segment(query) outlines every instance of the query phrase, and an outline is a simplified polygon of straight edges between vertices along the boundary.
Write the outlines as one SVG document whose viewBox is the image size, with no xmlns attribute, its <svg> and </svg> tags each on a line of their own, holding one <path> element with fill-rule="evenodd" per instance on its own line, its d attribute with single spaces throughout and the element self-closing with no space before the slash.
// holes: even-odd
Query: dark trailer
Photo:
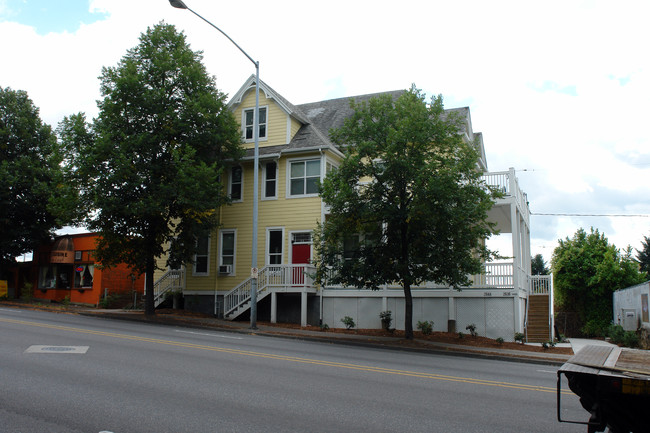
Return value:
<svg viewBox="0 0 650 433">
<path fill-rule="evenodd" d="M 607 346 L 589 345 L 585 347 L 572 357 L 558 370 L 557 393 L 557 415 L 560 422 L 587 424 L 587 432 L 600 432 L 608 428 L 611 433 L 634 432 L 650 432 L 650 351 Z M 591 414 L 589 421 L 561 420 L 561 374 L 566 376 L 570 389 L 579 396 L 581 405 Z"/>
</svg>

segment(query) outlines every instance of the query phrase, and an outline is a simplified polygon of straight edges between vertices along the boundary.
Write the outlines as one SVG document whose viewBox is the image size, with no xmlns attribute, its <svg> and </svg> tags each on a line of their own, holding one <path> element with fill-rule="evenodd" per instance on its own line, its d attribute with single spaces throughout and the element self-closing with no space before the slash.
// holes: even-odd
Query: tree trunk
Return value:
<svg viewBox="0 0 650 433">
<path fill-rule="evenodd" d="M 154 294 L 154 281 L 155 261 L 153 256 L 147 258 L 146 266 L 145 271 L 145 315 L 148 316 L 155 315 Z"/>
<path fill-rule="evenodd" d="M 412 294 L 411 292 L 410 283 L 405 282 L 404 285 L 405 311 L 405 338 L 411 340 L 413 339 L 413 322 L 412 318 L 413 306 Z"/>
</svg>

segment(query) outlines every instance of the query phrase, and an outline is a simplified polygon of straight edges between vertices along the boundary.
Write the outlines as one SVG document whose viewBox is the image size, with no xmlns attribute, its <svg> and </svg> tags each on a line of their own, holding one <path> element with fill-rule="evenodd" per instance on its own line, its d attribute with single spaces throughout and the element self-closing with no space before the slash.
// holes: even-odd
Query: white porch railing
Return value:
<svg viewBox="0 0 650 433">
<path fill-rule="evenodd" d="M 314 288 L 314 283 L 312 275 L 315 274 L 315 267 L 307 264 L 293 264 L 291 265 L 269 265 L 259 270 L 258 275 L 257 298 L 258 301 L 262 299 L 269 293 L 273 291 L 283 290 L 288 291 L 300 291 L 301 289 Z M 248 278 L 225 295 L 224 296 L 224 317 L 228 318 L 234 314 L 237 310 L 245 311 L 249 308 L 252 280 L 252 278 Z"/>
<path fill-rule="evenodd" d="M 495 188 L 505 194 L 505 196 L 510 196 L 514 197 L 519 208 L 520 208 L 526 219 L 529 219 L 529 212 L 527 195 L 523 192 L 519 186 L 518 179 L 516 178 L 514 169 L 510 169 L 509 171 L 503 172 L 495 172 L 487 173 L 482 176 L 487 185 Z"/>
<path fill-rule="evenodd" d="M 530 295 L 547 295 L 552 294 L 552 275 L 535 275 L 530 277 Z"/>
<path fill-rule="evenodd" d="M 513 263 L 509 262 L 505 263 L 489 263 L 485 265 L 485 273 L 470 276 L 471 285 L 462 289 L 517 289 L 529 291 L 528 280 L 523 269 L 517 268 L 517 282 L 515 285 L 515 272 Z M 414 290 L 423 289 L 449 289 L 449 286 L 431 282 L 428 282 L 412 287 Z M 326 282 L 323 288 L 332 289 L 346 289 L 343 285 L 337 284 L 333 284 Z M 401 285 L 396 284 L 388 284 L 381 287 L 383 289 L 402 289 Z"/>
<path fill-rule="evenodd" d="M 182 290 L 184 286 L 184 269 L 177 270 L 169 270 L 160 278 L 154 282 L 154 304 L 156 308 L 164 301 L 166 293 L 171 291 Z"/>
</svg>

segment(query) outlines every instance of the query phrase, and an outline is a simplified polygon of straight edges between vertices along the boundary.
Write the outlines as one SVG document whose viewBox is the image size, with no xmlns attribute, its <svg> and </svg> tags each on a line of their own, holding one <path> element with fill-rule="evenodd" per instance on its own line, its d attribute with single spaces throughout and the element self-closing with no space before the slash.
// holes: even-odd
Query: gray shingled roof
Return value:
<svg viewBox="0 0 650 433">
<path fill-rule="evenodd" d="M 374 97 L 385 94 L 391 95 L 395 99 L 405 92 L 404 90 L 385 92 L 334 99 L 298 105 L 296 106 L 299 111 L 305 115 L 309 122 L 308 124 L 304 124 L 285 149 L 294 151 L 302 149 L 326 146 L 335 147 L 329 136 L 330 130 L 343 126 L 344 120 L 352 115 L 353 111 L 350 107 L 350 101 L 351 99 L 358 103 L 365 102 Z"/>
</svg>

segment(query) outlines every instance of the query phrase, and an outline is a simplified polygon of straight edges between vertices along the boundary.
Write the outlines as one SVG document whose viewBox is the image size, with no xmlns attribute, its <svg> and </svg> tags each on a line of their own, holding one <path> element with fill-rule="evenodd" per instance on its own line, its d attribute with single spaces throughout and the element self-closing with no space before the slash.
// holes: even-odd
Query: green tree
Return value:
<svg viewBox="0 0 650 433">
<path fill-rule="evenodd" d="M 487 222 L 487 213 L 494 203 L 495 194 L 483 183 L 477 164 L 479 157 L 475 143 L 466 143 L 459 133 L 462 120 L 444 109 L 441 95 L 427 103 L 419 90 L 413 87 L 397 99 L 384 95 L 359 104 L 351 103 L 354 113 L 340 129 L 332 132 L 332 137 L 345 151 L 345 156 L 340 166 L 327 175 L 321 188 L 321 196 L 330 207 L 330 214 L 317 233 L 318 264 L 317 279 L 359 288 L 374 289 L 385 283 L 398 282 L 403 287 L 405 299 L 405 337 L 413 338 L 411 287 L 427 281 L 447 284 L 454 287 L 469 285 L 468 275 L 480 273 L 483 261 L 493 256 L 482 242 L 494 232 L 494 226 Z"/>
<path fill-rule="evenodd" d="M 544 260 L 542 254 L 536 254 L 531 261 L 531 275 L 547 275 L 550 273 L 550 269 L 547 267 L 547 263 Z"/>
<path fill-rule="evenodd" d="M 74 174 L 81 205 L 85 210 L 85 223 L 89 229 L 99 232 L 101 236 L 97 246 L 96 257 L 105 267 L 124 262 L 134 270 L 146 273 L 145 314 L 154 314 L 153 279 L 157 258 L 163 255 L 166 245 L 173 243 L 173 261 L 191 262 L 196 248 L 197 236 L 208 233 L 218 224 L 217 213 L 219 207 L 228 202 L 220 182 L 226 161 L 239 158 L 243 151 L 237 122 L 225 102 L 225 95 L 217 90 L 214 77 L 208 75 L 202 61 L 202 54 L 191 50 L 183 33 L 177 32 L 174 26 L 161 23 L 141 34 L 139 45 L 129 50 L 116 67 L 104 67 L 100 79 L 103 99 L 98 102 L 99 114 L 92 125 L 85 125 L 83 114 L 67 117 L 60 128 L 63 143 L 72 148 L 69 172 Z"/>
<path fill-rule="evenodd" d="M 0 87 L 0 277 L 6 270 L 6 266 L 15 261 L 15 257 L 33 250 L 37 244 L 51 237 L 53 230 L 60 227 L 62 221 L 57 218 L 54 205 L 62 179 L 62 173 L 59 164 L 61 160 L 56 138 L 49 125 L 42 123 L 38 110 L 25 92 Z"/>
<path fill-rule="evenodd" d="M 583 333 L 590 335 L 597 335 L 603 332 L 611 322 L 612 312 L 612 295 L 614 291 L 640 283 L 644 280 L 644 274 L 638 271 L 638 265 L 632 256 L 631 246 L 621 251 L 608 242 L 607 238 L 597 230 L 591 229 L 590 234 L 581 228 L 575 233 L 574 237 L 559 241 L 559 246 L 555 248 L 552 259 L 556 304 L 561 311 L 576 312 L 581 322 Z"/>
<path fill-rule="evenodd" d="M 637 249 L 637 259 L 639 263 L 640 269 L 641 271 L 646 273 L 646 279 L 650 274 L 650 238 L 644 235 L 644 241 L 642 241 L 642 249 L 640 250 Z"/>
</svg>

